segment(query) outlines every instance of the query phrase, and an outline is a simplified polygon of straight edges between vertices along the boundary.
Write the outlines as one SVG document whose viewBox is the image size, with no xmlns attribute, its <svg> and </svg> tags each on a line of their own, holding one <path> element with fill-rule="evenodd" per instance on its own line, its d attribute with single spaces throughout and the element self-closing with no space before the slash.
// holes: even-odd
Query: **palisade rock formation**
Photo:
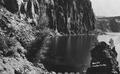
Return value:
<svg viewBox="0 0 120 74">
<path fill-rule="evenodd" d="M 48 14 L 49 18 L 53 19 L 48 22 L 50 22 L 49 24 L 50 28 L 56 29 L 59 31 L 57 32 L 67 33 L 71 33 L 75 34 L 73 33 L 77 34 L 86 32 L 90 31 L 94 29 L 94 24 L 95 20 L 93 11 L 91 6 L 91 2 L 88 0 L 53 0 L 51 4 L 48 9 L 49 9 L 48 12 Z"/>
<path fill-rule="evenodd" d="M 95 21 L 95 19 L 91 4 L 90 0 L 8 0 L 1 0 L 1 4 L 3 4 L 10 12 L 19 14 L 21 18 L 27 19 L 27 20 L 33 24 L 38 25 L 39 25 L 43 28 L 44 27 L 49 27 L 49 28 L 54 30 L 60 33 L 68 34 L 69 33 L 73 33 L 77 34 L 87 32 L 95 29 L 94 25 Z"/>
</svg>

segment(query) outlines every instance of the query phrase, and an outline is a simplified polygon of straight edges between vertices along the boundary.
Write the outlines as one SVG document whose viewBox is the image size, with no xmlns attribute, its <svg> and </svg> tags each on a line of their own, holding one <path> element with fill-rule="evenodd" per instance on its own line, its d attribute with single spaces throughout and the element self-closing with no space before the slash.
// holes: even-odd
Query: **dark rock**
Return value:
<svg viewBox="0 0 120 74">
<path fill-rule="evenodd" d="M 93 11 L 91 6 L 91 2 L 88 0 L 65 0 L 67 1 L 61 0 L 51 0 L 51 2 L 52 3 L 48 4 L 47 9 L 47 14 L 49 17 L 49 27 L 55 30 L 56 30 L 57 28 L 58 32 L 62 33 L 61 32 L 66 34 L 70 33 L 74 33 L 77 34 L 86 32 L 90 31 L 94 29 L 94 24 L 95 20 Z"/>
<path fill-rule="evenodd" d="M 13 13 L 16 13 L 18 11 L 18 7 L 17 0 L 8 0 L 10 1 L 6 0 L 0 0 L 0 4 L 1 4 L 5 7 L 7 7 L 5 8 Z"/>
<path fill-rule="evenodd" d="M 99 44 L 95 46 L 96 47 L 91 50 L 91 54 L 92 60 L 91 58 L 91 62 L 90 66 L 91 65 L 89 69 L 88 67 L 87 74 L 119 74 L 120 70 L 119 72 L 118 62 L 116 58 L 117 58 L 117 52 L 115 51 L 115 47 L 111 48 L 110 47 L 109 45 L 104 42 L 99 42 L 101 43 L 97 43 Z"/>
</svg>

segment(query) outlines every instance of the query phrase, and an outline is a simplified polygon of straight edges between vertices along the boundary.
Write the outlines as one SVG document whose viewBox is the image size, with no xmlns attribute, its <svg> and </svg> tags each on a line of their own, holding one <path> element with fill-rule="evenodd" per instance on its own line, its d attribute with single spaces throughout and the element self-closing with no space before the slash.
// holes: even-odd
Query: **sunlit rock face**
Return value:
<svg viewBox="0 0 120 74">
<path fill-rule="evenodd" d="M 96 21 L 96 25 L 95 26 L 97 27 L 95 28 L 104 32 L 120 32 L 120 17 L 119 16 L 117 17 L 97 17 Z"/>
<path fill-rule="evenodd" d="M 3 4 L 7 9 L 13 13 L 17 13 L 20 17 L 22 19 L 26 19 L 28 22 L 34 24 L 32 25 L 37 25 L 41 27 L 41 28 L 48 27 L 60 33 L 69 34 L 69 33 L 73 34 L 77 34 L 87 32 L 93 30 L 95 28 L 94 25 L 95 20 L 94 15 L 91 4 L 92 3 L 88 0 L 1 0 L 1 4 Z"/>
</svg>

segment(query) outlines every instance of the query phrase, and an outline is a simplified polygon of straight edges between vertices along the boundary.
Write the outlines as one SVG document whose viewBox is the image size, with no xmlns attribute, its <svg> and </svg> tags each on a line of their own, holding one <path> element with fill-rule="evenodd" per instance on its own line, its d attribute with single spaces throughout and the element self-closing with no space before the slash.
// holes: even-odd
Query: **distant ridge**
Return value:
<svg viewBox="0 0 120 74">
<path fill-rule="evenodd" d="M 120 16 L 115 16 L 111 17 L 113 16 L 108 17 L 104 16 L 96 16 L 96 25 L 95 26 L 97 27 L 95 28 L 104 32 L 120 32 Z"/>
</svg>

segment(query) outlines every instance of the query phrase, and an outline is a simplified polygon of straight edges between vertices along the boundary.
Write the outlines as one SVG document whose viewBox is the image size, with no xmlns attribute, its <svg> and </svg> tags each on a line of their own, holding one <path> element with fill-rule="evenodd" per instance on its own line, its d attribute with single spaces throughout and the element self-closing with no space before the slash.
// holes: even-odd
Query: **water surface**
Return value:
<svg viewBox="0 0 120 74">
<path fill-rule="evenodd" d="M 83 74 L 84 74 L 84 73 L 89 66 L 90 62 L 90 50 L 92 47 L 94 42 L 98 41 L 97 40 L 96 36 L 92 35 L 81 35 L 79 36 L 64 36 L 53 38 L 51 38 L 51 42 L 49 46 L 49 50 L 47 52 L 46 57 L 45 55 L 46 58 L 43 63 L 44 63 L 45 67 L 50 71 L 61 72 L 79 72 Z"/>
<path fill-rule="evenodd" d="M 50 71 L 61 72 L 79 72 L 81 74 L 85 74 L 85 73 L 87 69 L 90 65 L 91 56 L 90 55 L 90 50 L 95 46 L 93 45 L 97 42 L 104 41 L 109 44 L 109 40 L 112 38 L 114 40 L 116 51 L 118 52 L 118 56 L 117 59 L 120 64 L 120 32 L 119 34 L 117 33 L 109 33 L 106 35 L 98 35 L 100 36 L 92 35 L 87 35 L 71 36 L 63 36 L 52 38 L 51 37 L 50 42 L 48 46 L 49 50 L 48 48 L 46 55 L 45 53 L 45 59 L 41 62 L 43 62 L 45 67 Z"/>
</svg>

